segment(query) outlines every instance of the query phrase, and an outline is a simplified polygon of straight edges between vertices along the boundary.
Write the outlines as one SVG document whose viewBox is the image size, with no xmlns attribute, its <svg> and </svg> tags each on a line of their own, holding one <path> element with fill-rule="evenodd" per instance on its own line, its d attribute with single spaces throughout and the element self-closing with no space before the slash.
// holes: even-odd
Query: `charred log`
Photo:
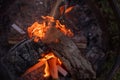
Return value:
<svg viewBox="0 0 120 80">
<path fill-rule="evenodd" d="M 37 63 L 38 59 L 40 58 L 40 54 L 45 51 L 42 51 L 47 49 L 43 49 L 45 48 L 43 46 L 41 50 L 40 45 L 39 46 L 34 44 L 31 40 L 24 40 L 22 41 L 16 45 L 9 51 L 7 55 L 2 58 L 1 63 L 2 65 L 9 74 L 12 80 L 15 80 L 19 77 L 30 67 L 36 63 Z"/>
<path fill-rule="evenodd" d="M 55 44 L 53 43 L 49 45 L 48 46 L 52 49 L 55 54 L 56 55 L 60 58 L 65 66 L 72 76 L 73 77 L 76 79 L 84 79 L 91 78 L 95 78 L 95 73 L 92 68 L 91 64 L 82 56 L 80 51 L 77 47 L 73 41 L 68 38 L 64 36 L 63 35 L 60 39 L 60 42 L 56 44 L 55 42 Z"/>
</svg>

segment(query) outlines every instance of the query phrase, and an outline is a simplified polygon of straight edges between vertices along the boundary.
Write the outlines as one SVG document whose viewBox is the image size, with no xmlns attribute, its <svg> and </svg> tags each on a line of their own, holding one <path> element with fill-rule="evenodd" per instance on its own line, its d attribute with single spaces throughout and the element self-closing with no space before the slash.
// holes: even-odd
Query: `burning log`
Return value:
<svg viewBox="0 0 120 80">
<path fill-rule="evenodd" d="M 45 65 L 44 74 L 45 72 L 44 77 L 49 77 L 51 75 L 52 78 L 54 79 L 58 79 L 58 70 L 62 75 L 66 76 L 67 74 L 67 72 L 59 65 L 61 65 L 61 61 L 55 56 L 54 56 L 53 52 L 49 52 L 49 53 L 39 60 L 39 62 L 33 66 L 28 69 L 23 75 L 23 77 L 31 73 L 39 68 L 40 68 Z"/>
<path fill-rule="evenodd" d="M 79 50 L 75 44 L 72 40 L 65 36 L 63 36 L 60 38 L 60 42 L 56 44 L 57 43 L 53 43 L 48 45 L 53 51 L 57 57 L 59 57 L 62 62 L 70 73 L 71 73 L 72 77 L 74 77 L 76 79 L 82 79 L 91 78 L 95 78 L 95 73 L 92 68 L 91 64 L 82 56 Z M 88 77 L 85 76 L 87 75 Z M 76 74 L 77 73 L 79 74 Z"/>
<path fill-rule="evenodd" d="M 35 53 L 37 52 L 33 50 L 35 49 L 31 47 L 35 47 L 36 46 L 31 44 L 33 44 L 32 42 L 28 40 L 28 41 L 25 40 L 23 41 L 18 44 L 12 49 L 8 52 L 11 52 L 6 56 L 5 57 L 2 61 L 3 61 L 3 64 L 8 65 L 5 67 L 9 66 L 9 70 L 8 71 L 12 72 L 11 74 L 15 75 L 13 76 L 17 75 L 16 78 L 18 75 L 14 73 L 20 73 L 18 74 L 25 72 L 23 71 L 27 70 L 25 74 L 29 74 L 33 72 L 39 68 L 44 64 L 45 64 L 45 63 L 47 59 L 49 64 L 50 64 L 50 68 L 55 66 L 55 70 L 56 72 L 50 75 L 54 78 L 59 78 L 57 77 L 56 77 L 58 73 L 58 71 L 64 75 L 67 75 L 67 72 L 60 69 L 59 65 L 55 64 L 54 59 L 52 60 L 48 60 L 49 58 L 46 57 L 46 60 L 44 62 L 38 62 L 38 57 L 40 60 L 40 55 Z M 78 80 L 79 79 L 90 78 L 94 78 L 95 76 L 95 74 L 90 63 L 81 55 L 79 50 L 76 46 L 72 40 L 67 37 L 63 35 L 58 39 L 61 40 L 57 43 L 46 44 L 52 49 L 52 50 L 55 56 L 56 55 L 62 62 L 62 63 L 70 74 L 71 74 L 71 76 Z M 31 69 L 28 69 L 30 66 L 31 65 L 34 65 L 32 69 L 32 66 Z M 24 56 L 28 54 L 29 54 L 32 56 Z M 57 67 L 57 72 L 56 69 L 56 65 Z M 26 65 L 26 61 L 28 62 Z M 85 76 L 88 75 L 88 77 Z M 28 50 L 25 49 L 27 48 Z M 43 54 L 43 51 L 41 51 L 42 52 Z M 40 49 L 42 50 L 42 48 Z M 24 55 L 23 53 L 24 51 Z M 54 62 L 54 66 L 53 64 Z M 31 64 L 29 65 L 27 64 Z M 27 78 L 26 80 L 28 80 Z M 32 51 L 29 51 L 30 50 Z M 21 65 L 23 66 L 20 66 Z M 79 74 L 76 74 L 77 73 Z"/>
<path fill-rule="evenodd" d="M 58 75 L 57 64 L 56 65 L 57 61 L 57 58 L 52 58 L 48 60 L 49 70 L 51 75 L 53 79 L 58 79 Z"/>
<path fill-rule="evenodd" d="M 70 36 L 69 37 L 73 36 L 73 33 L 69 30 L 65 28 L 63 30 L 63 25 L 59 24 L 58 26 L 62 28 L 56 29 L 56 31 L 60 36 L 56 38 L 59 39 L 59 42 L 56 43 L 54 42 L 48 44 L 48 43 L 46 44 L 50 47 L 48 48 L 51 48 L 56 56 L 61 60 L 63 64 L 67 69 L 69 71 L 73 78 L 78 80 L 79 79 L 95 78 L 96 76 L 96 75 L 90 63 L 91 62 L 89 62 L 82 56 L 80 51 L 75 44 L 71 39 L 66 36 Z M 55 22 L 57 25 L 57 23 L 56 19 L 55 21 L 52 22 Z M 56 16 L 52 16 L 53 18 Z M 56 4 L 55 8 L 57 6 Z M 58 25 L 53 26 L 56 27 L 56 26 Z M 55 10 L 57 11 L 56 8 Z M 61 31 L 58 30 L 60 29 Z M 56 34 L 55 32 L 54 34 Z M 46 37 L 45 35 L 44 37 Z M 68 33 L 65 33 L 66 32 Z M 77 73 L 79 74 L 76 74 Z"/>
<path fill-rule="evenodd" d="M 37 69 L 41 67 L 45 64 L 45 61 L 41 61 L 39 62 L 27 70 L 23 75 L 24 76 Z"/>
</svg>

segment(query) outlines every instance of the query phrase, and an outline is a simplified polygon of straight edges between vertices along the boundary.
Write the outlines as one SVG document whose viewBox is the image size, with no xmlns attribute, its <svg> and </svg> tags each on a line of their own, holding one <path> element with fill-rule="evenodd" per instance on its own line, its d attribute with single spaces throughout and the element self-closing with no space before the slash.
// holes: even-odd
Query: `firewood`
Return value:
<svg viewBox="0 0 120 80">
<path fill-rule="evenodd" d="M 48 62 L 50 74 L 51 75 L 53 79 L 58 79 L 58 74 L 57 63 L 56 65 L 57 61 L 57 58 L 52 58 L 48 60 Z"/>
<path fill-rule="evenodd" d="M 11 28 L 13 28 L 21 34 L 25 34 L 25 30 L 24 32 L 20 27 L 15 24 L 10 25 L 13 27 Z"/>
<path fill-rule="evenodd" d="M 57 65 L 57 68 L 60 73 L 64 76 L 66 76 L 68 73 L 66 70 L 61 67 L 62 66 Z"/>
<path fill-rule="evenodd" d="M 39 68 L 40 67 L 42 67 L 45 63 L 47 61 L 41 61 L 39 62 L 28 69 L 22 76 L 24 76 L 29 73 Z"/>
<path fill-rule="evenodd" d="M 62 62 L 63 64 L 70 73 L 72 76 L 73 77 L 77 79 L 79 79 L 88 78 L 87 76 L 86 78 L 86 75 L 90 77 L 89 78 L 95 78 L 95 74 L 96 75 L 92 67 L 91 63 L 82 56 L 80 51 L 75 44 L 71 39 L 65 36 L 61 36 L 60 41 L 59 43 L 55 43 L 49 44 L 48 45 L 53 51 L 58 58 L 59 56 L 59 58 Z"/>
</svg>

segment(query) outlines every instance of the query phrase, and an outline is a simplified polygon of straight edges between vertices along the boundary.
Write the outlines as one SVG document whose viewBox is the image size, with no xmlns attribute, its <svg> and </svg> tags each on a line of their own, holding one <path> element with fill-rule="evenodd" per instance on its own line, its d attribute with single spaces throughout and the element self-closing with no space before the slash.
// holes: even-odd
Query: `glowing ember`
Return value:
<svg viewBox="0 0 120 80">
<path fill-rule="evenodd" d="M 58 42 L 59 40 L 58 39 L 60 36 L 59 31 L 63 33 L 65 35 L 70 37 L 74 35 L 73 34 L 70 29 L 67 29 L 64 24 L 63 26 L 59 21 L 60 20 L 56 20 L 52 17 L 48 16 L 43 17 L 43 16 L 41 17 L 45 20 L 41 23 L 37 23 L 39 22 L 32 23 L 34 24 L 30 27 L 28 27 L 28 34 L 30 38 L 34 38 L 34 41 L 37 42 L 40 40 L 44 42 L 46 41 L 44 40 L 48 40 L 48 42 Z"/>
<path fill-rule="evenodd" d="M 62 63 L 59 58 L 56 57 L 53 52 L 50 52 L 42 58 L 38 60 L 42 62 L 43 60 L 43 62 L 46 61 L 45 63 L 45 67 L 44 72 L 44 74 L 45 72 L 44 77 L 49 77 L 51 75 L 50 72 L 50 68 L 49 70 L 50 64 L 52 65 L 56 64 L 54 65 L 61 65 Z M 53 58 L 55 59 L 53 60 L 58 60 L 54 62 L 54 61 L 52 63 L 48 64 L 49 61 L 48 60 L 54 59 Z M 53 67 L 53 69 L 54 69 L 54 68 Z"/>
</svg>

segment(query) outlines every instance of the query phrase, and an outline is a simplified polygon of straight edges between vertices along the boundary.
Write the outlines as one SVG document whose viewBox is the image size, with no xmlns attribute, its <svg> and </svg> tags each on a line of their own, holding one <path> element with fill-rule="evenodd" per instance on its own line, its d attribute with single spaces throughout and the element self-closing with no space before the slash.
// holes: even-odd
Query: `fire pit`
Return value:
<svg viewBox="0 0 120 80">
<path fill-rule="evenodd" d="M 74 3 L 71 2 L 68 6 L 62 4 L 65 3 L 61 0 L 57 0 L 56 3 L 52 2 L 55 4 L 54 8 L 51 9 L 51 13 L 46 15 L 41 15 L 42 17 L 41 19 L 31 23 L 26 29 L 26 33 L 27 31 L 28 33 L 29 38 L 25 39 L 21 41 L 11 48 L 7 55 L 2 58 L 2 63 L 8 72 L 10 76 L 13 80 L 49 80 L 53 79 L 68 80 L 74 79 L 76 80 L 91 79 L 95 79 L 96 75 L 95 70 L 97 70 L 98 65 L 99 61 L 104 57 L 104 53 L 102 51 L 101 46 L 101 35 L 102 33 L 100 28 L 95 18 L 92 13 L 84 2 L 84 1 L 78 4 Z M 16 21 L 19 25 L 18 20 L 22 23 L 20 23 L 21 25 L 26 27 L 27 26 L 23 24 L 28 24 L 23 22 L 23 23 L 19 19 Z M 43 4 L 41 0 L 41 4 Z M 99 57 L 100 60 L 98 60 Z"/>
</svg>

